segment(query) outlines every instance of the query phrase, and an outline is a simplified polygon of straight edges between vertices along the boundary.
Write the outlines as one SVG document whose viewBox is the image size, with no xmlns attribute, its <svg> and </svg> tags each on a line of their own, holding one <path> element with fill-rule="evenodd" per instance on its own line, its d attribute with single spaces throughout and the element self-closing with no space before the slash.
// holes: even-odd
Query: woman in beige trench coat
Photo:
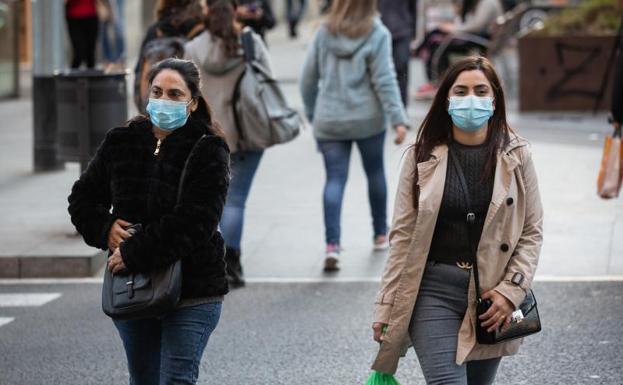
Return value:
<svg viewBox="0 0 623 385">
<path fill-rule="evenodd" d="M 493 345 L 478 345 L 475 335 L 476 321 L 491 330 L 510 322 L 512 313 L 522 301 L 533 280 L 542 242 L 542 209 L 535 171 L 528 142 L 517 135 L 507 124 L 503 90 L 491 63 L 483 57 L 467 57 L 450 68 L 420 129 L 416 143 L 406 154 L 400 177 L 390 238 L 391 249 L 375 304 L 374 337 L 381 345 L 372 369 L 386 373 L 395 373 L 401 353 L 409 342 L 413 343 L 427 384 L 456 384 L 481 385 L 493 383 L 501 357 L 517 353 L 521 339 Z M 476 312 L 476 294 L 471 269 L 473 257 L 470 252 L 465 219 L 467 208 L 463 186 L 451 156 L 455 157 L 464 173 L 472 209 L 476 214 L 477 258 L 482 296 L 494 302 L 491 308 L 478 319 Z"/>
</svg>

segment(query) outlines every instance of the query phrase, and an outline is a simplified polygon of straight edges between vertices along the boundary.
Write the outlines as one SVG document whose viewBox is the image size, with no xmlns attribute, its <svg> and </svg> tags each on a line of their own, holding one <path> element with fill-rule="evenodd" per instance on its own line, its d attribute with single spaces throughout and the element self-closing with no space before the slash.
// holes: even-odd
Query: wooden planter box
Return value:
<svg viewBox="0 0 623 385">
<path fill-rule="evenodd" d="M 603 79 L 615 40 L 615 36 L 555 36 L 557 37 L 527 35 L 519 39 L 519 99 L 521 111 L 592 111 L 598 98 Z M 605 91 L 598 107 L 599 110 L 609 110 L 610 100 L 612 89 L 612 65 Z"/>
</svg>

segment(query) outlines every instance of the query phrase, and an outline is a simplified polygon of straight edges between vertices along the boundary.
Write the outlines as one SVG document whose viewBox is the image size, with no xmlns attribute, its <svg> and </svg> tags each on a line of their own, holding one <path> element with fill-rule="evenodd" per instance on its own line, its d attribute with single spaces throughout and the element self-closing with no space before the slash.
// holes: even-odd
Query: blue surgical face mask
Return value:
<svg viewBox="0 0 623 385">
<path fill-rule="evenodd" d="M 158 99 L 150 98 L 146 110 L 148 112 L 151 122 L 156 126 L 166 131 L 172 131 L 183 126 L 186 122 L 189 115 L 187 111 L 187 107 L 190 102 L 166 100 L 167 99 Z"/>
<path fill-rule="evenodd" d="M 492 97 L 479 97 L 472 95 L 466 96 L 450 96 L 449 101 L 448 113 L 451 117 L 454 124 L 459 128 L 468 132 L 474 132 L 481 128 L 489 119 L 493 114 L 494 110 Z"/>
</svg>

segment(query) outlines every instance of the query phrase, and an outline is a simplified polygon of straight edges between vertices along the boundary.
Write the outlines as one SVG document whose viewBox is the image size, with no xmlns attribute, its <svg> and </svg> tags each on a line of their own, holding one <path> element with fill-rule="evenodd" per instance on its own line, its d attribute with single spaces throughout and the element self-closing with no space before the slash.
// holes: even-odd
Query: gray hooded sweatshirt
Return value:
<svg viewBox="0 0 623 385">
<path fill-rule="evenodd" d="M 238 79 L 245 70 L 245 64 L 242 57 L 242 50 L 240 55 L 232 58 L 226 55 L 223 41 L 219 38 L 213 38 L 209 31 L 205 31 L 185 45 L 185 59 L 191 60 L 200 68 L 201 84 L 201 92 L 211 108 L 214 120 L 218 122 L 225 133 L 227 143 L 232 153 L 238 151 L 238 135 L 234 121 L 232 103 L 234 88 Z M 268 72 L 272 73 L 267 49 L 260 36 L 254 33 L 253 37 L 255 42 L 255 58 Z"/>
<path fill-rule="evenodd" d="M 391 34 L 377 17 L 371 32 L 367 35 L 360 38 L 353 39 L 340 35 L 332 35 L 325 25 L 321 26 L 308 52 L 302 74 L 300 86 L 307 117 L 313 125 L 316 140 L 342 140 L 367 138 L 384 131 L 388 122 L 393 127 L 400 124 L 407 124 L 407 117 L 401 100 L 391 53 Z"/>
</svg>

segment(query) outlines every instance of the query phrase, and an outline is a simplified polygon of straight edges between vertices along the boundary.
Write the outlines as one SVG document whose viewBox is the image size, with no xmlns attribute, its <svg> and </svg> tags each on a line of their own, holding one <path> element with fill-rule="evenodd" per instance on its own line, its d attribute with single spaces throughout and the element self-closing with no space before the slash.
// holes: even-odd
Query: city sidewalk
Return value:
<svg viewBox="0 0 623 385">
<path fill-rule="evenodd" d="M 323 165 L 310 130 L 305 130 L 295 142 L 267 150 L 259 170 L 248 202 L 243 243 L 243 264 L 250 281 L 317 280 L 377 280 L 381 273 L 387 254 L 372 252 L 372 236 L 366 185 L 359 155 L 353 155 L 342 215 L 343 247 L 342 271 L 335 275 L 325 276 L 321 271 L 324 255 L 321 195 L 324 181 Z M 619 200 L 604 201 L 597 197 L 595 185 L 604 135 L 610 130 L 603 114 L 518 114 L 515 108 L 508 113 L 511 124 L 532 143 L 545 211 L 545 239 L 538 275 L 542 279 L 621 279 L 623 275 L 623 203 Z M 84 245 L 69 222 L 66 198 L 79 172 L 78 164 L 68 164 L 64 170 L 40 174 L 32 174 L 32 102 L 28 99 L 0 102 L 0 209 L 4 214 L 0 222 L 0 239 L 4 240 L 0 253 L 0 278 L 51 276 L 90 276 L 102 266 L 104 257 L 95 250 Z M 297 80 L 315 22 L 302 26 L 301 39 L 290 42 L 283 27 L 269 34 L 268 38 L 274 71 L 283 84 L 284 91 L 294 107 L 301 109 Z M 391 132 L 386 140 L 386 168 L 389 191 L 388 219 L 390 219 L 401 159 L 407 146 L 394 146 Z M 412 125 L 417 127 L 427 110 L 428 104 L 413 102 L 408 110 Z M 412 91 L 423 81 L 421 64 L 415 60 L 412 64 Z"/>
</svg>

